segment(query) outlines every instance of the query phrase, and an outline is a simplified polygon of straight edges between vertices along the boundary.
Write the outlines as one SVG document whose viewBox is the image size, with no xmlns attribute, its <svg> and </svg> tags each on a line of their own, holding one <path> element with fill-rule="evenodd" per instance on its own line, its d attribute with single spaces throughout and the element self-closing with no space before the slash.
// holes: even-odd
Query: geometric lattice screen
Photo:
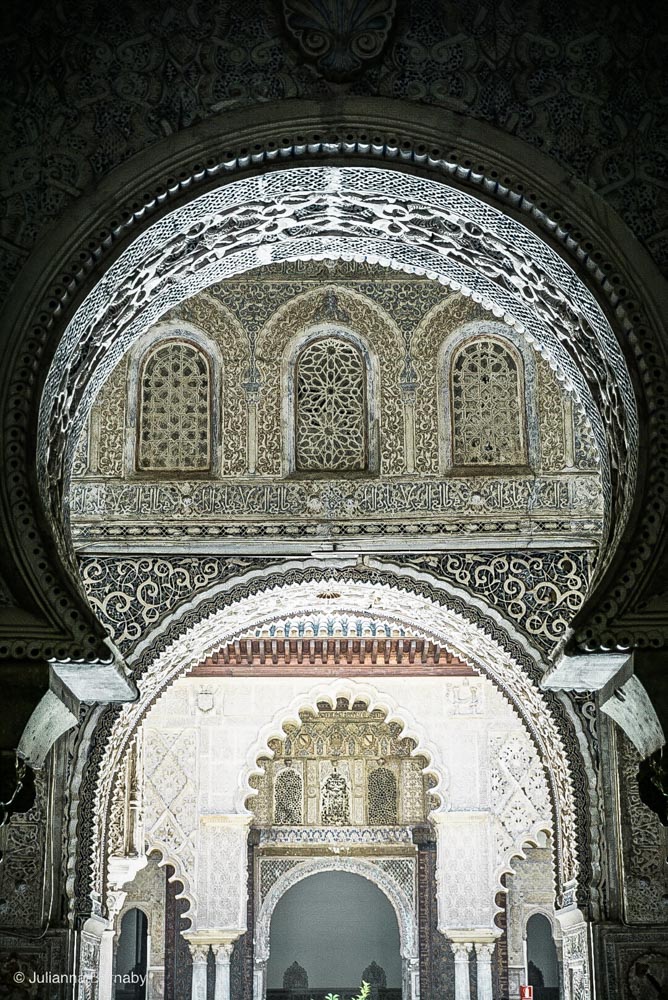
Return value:
<svg viewBox="0 0 668 1000">
<path fill-rule="evenodd" d="M 527 462 L 524 429 L 524 408 L 522 379 L 515 357 L 498 341 L 490 339 L 476 339 L 463 345 L 453 356 L 451 372 L 452 430 L 453 466 L 486 466 L 523 465 Z"/>
<path fill-rule="evenodd" d="M 139 401 L 138 470 L 164 470 L 207 471 L 210 466 L 210 386 L 208 362 L 201 352 L 190 344 L 174 341 L 155 347 L 143 366 Z"/>
<path fill-rule="evenodd" d="M 347 341 L 333 337 L 327 337 L 316 341 L 303 349 L 298 358 L 296 374 L 296 469 L 303 471 L 363 471 L 367 465 L 367 423 L 364 361 L 359 351 Z"/>
</svg>

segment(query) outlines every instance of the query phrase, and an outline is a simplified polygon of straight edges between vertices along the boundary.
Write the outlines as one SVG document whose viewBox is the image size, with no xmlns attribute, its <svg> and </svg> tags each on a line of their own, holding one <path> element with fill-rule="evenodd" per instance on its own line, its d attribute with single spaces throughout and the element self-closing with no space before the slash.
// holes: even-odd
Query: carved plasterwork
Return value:
<svg viewBox="0 0 668 1000">
<path fill-rule="evenodd" d="M 0 849 L 2 856 L 0 867 L 0 926 L 17 930 L 38 927 L 42 919 L 42 908 L 45 902 L 42 897 L 44 880 L 54 878 L 54 872 L 44 873 L 46 847 L 49 835 L 48 826 L 52 821 L 48 811 L 49 780 L 53 781 L 55 776 L 38 771 L 35 776 L 35 802 L 27 812 L 12 815 L 6 825 L 0 827 Z"/>
<path fill-rule="evenodd" d="M 281 378 L 286 379 L 287 373 L 281 373 L 280 358 L 287 364 L 286 348 L 295 335 L 325 323 L 332 324 L 331 299 L 334 295 L 339 313 L 346 318 L 345 328 L 356 333 L 365 339 L 376 358 L 382 359 L 380 370 L 379 403 L 383 440 L 381 472 L 387 475 L 397 475 L 405 471 L 404 454 L 403 413 L 400 394 L 396 391 L 400 383 L 404 349 L 403 339 L 393 320 L 369 297 L 343 285 L 328 285 L 298 294 L 279 308 L 257 335 L 257 363 L 261 387 L 258 409 L 258 438 L 257 471 L 261 475 L 280 476 L 282 471 L 281 455 L 277 445 L 287 431 L 281 425 Z"/>
<path fill-rule="evenodd" d="M 537 647 L 548 653 L 562 640 L 572 618 L 582 606 L 591 577 L 592 557 L 585 549 L 567 552 L 495 553 L 452 553 L 436 556 L 399 556 L 402 565 L 427 572 L 447 584 L 453 584 L 497 609 L 513 626 L 523 631 Z M 95 557 L 83 557 L 80 564 L 83 584 L 92 607 L 116 644 L 125 652 L 133 650 L 150 629 L 162 628 L 195 597 L 259 564 L 247 558 L 181 556 L 177 557 Z M 271 559 L 260 563 L 270 571 L 279 567 Z"/>
<path fill-rule="evenodd" d="M 540 834 L 552 834 L 552 823 L 550 793 L 544 767 L 534 746 L 525 733 L 515 732 L 510 737 L 490 736 L 490 800 L 492 809 L 495 814 L 494 835 L 496 852 L 494 861 L 496 878 L 500 879 L 502 872 L 512 869 L 514 856 L 524 856 L 523 846 L 528 842 L 535 844 L 540 840 Z"/>
<path fill-rule="evenodd" d="M 404 959 L 418 956 L 418 935 L 413 896 L 407 893 L 408 883 L 402 868 L 397 882 L 397 872 L 369 859 L 340 857 L 328 857 L 300 861 L 290 865 L 284 873 L 279 876 L 271 886 L 263 900 L 256 918 L 256 959 L 266 961 L 269 957 L 270 930 L 271 916 L 278 901 L 292 886 L 314 874 L 330 871 L 343 871 L 362 876 L 375 884 L 388 898 L 394 909 L 399 927 L 401 954 Z M 414 861 L 406 859 L 408 864 L 414 866 Z"/>
<path fill-rule="evenodd" d="M 603 499 L 597 474 L 576 473 L 566 476 L 533 477 L 518 475 L 501 478 L 486 476 L 427 481 L 413 479 L 362 481 L 306 481 L 217 483 L 212 482 L 124 483 L 87 479 L 73 483 L 70 493 L 73 538 L 78 548 L 130 549 L 151 543 L 180 551 L 194 538 L 231 551 L 265 551 L 268 538 L 309 552 L 318 541 L 331 539 L 342 545 L 369 548 L 380 543 L 386 549 L 402 548 L 420 538 L 450 548 L 464 538 L 480 547 L 507 546 L 513 538 L 539 546 L 568 548 L 573 544 L 597 545 L 603 527 Z"/>
<path fill-rule="evenodd" d="M 144 235 L 110 269 L 106 282 L 91 293 L 63 340 L 46 385 L 41 411 L 40 482 L 60 482 L 55 468 L 63 459 L 69 469 L 75 445 L 98 387 L 135 337 L 169 308 L 205 284 L 263 261 L 254 250 L 261 243 L 266 256 L 291 257 L 291 242 L 307 235 L 312 254 L 357 253 L 374 233 L 366 252 L 412 270 L 424 269 L 478 293 L 486 303 L 507 312 L 508 319 L 527 331 L 553 360 L 578 395 L 600 440 L 601 456 L 609 454 L 620 475 L 614 491 L 621 515 L 615 521 L 615 531 L 623 530 L 626 475 L 634 476 L 635 402 L 626 371 L 604 317 L 585 288 L 578 289 L 577 310 L 569 295 L 572 275 L 554 253 L 522 227 L 511 237 L 507 218 L 503 236 L 494 230 L 497 220 L 494 211 L 465 195 L 418 178 L 381 171 L 373 171 L 374 191 L 370 199 L 370 170 L 322 168 L 263 176 L 232 183 L 193 202 L 179 224 L 178 210 L 169 218 L 169 236 L 161 221 L 153 227 L 149 242 Z M 55 392 L 63 364 L 66 370 L 80 339 L 103 338 L 109 346 L 93 375 L 92 364 L 83 360 L 70 379 L 71 394 L 66 397 Z M 184 257 L 173 253 L 179 225 L 192 229 L 195 206 L 200 219 L 197 260 L 189 260 L 186 277 L 170 285 L 169 280 L 184 269 Z M 581 361 L 597 397 L 607 400 L 611 418 L 609 447 L 605 448 L 601 420 L 579 368 L 565 349 L 565 344 L 584 351 Z M 282 239 L 268 244 L 265 239 L 267 226 Z M 535 289 L 550 285 L 551 298 L 543 300 Z M 289 202 L 284 200 L 288 175 L 294 177 Z M 256 206 L 251 219 L 242 209 L 250 199 Z M 129 275 L 141 258 L 144 268 L 126 281 L 126 269 Z M 63 449 L 62 428 L 69 429 L 70 447 Z M 262 219 L 263 207 L 271 204 L 271 221 Z M 59 430 L 48 450 L 49 427 Z M 410 191 L 412 207 L 397 202 Z M 309 174 L 308 192 L 297 193 Z M 226 219 L 225 233 L 218 229 L 223 212 Z M 138 294 L 145 308 L 138 318 Z M 309 222 L 294 216 L 304 210 Z M 47 454 L 53 476 L 46 475 Z M 498 261 L 502 251 L 508 271 Z M 495 246 L 493 262 L 488 258 L 491 246 Z M 490 269 L 491 278 L 483 275 L 482 267 Z"/>
<path fill-rule="evenodd" d="M 521 661 L 527 654 L 515 637 L 513 655 L 504 650 L 501 637 L 513 629 L 492 612 L 486 609 L 487 625 L 483 629 L 470 618 L 459 617 L 467 606 L 470 612 L 478 606 L 475 598 L 467 597 L 461 604 L 452 588 L 441 584 L 440 600 L 426 600 L 408 588 L 396 591 L 386 585 L 346 581 L 344 575 L 329 584 L 341 594 L 340 607 L 353 609 L 357 605 L 366 609 L 370 599 L 381 614 L 423 630 L 494 680 L 516 705 L 547 764 L 554 812 L 557 882 L 561 892 L 568 886 L 568 898 L 572 898 L 572 888 L 580 870 L 579 852 L 586 849 L 585 842 L 578 848 L 578 811 L 588 806 L 576 804 L 570 769 L 569 754 L 582 752 L 571 743 L 567 750 L 553 714 L 561 711 L 556 703 L 550 708 L 529 673 L 530 668 L 518 669 L 516 657 Z M 140 682 L 141 696 L 138 703 L 121 707 L 99 769 L 97 798 L 99 805 L 108 800 L 110 781 L 128 739 L 147 707 L 174 677 L 201 661 L 229 635 L 245 632 L 263 619 L 266 611 L 266 592 L 262 586 L 263 574 L 251 573 L 242 588 L 248 596 L 254 577 L 261 588 L 255 594 L 230 605 L 229 585 L 218 588 L 223 610 L 215 612 L 210 604 L 205 619 L 199 614 L 194 632 L 186 628 L 183 642 L 175 638 L 160 654 L 159 658 L 147 661 L 148 668 Z M 272 589 L 272 607 L 279 619 L 301 607 L 317 608 L 319 600 L 314 594 L 312 582 Z M 263 732 L 249 762 L 248 776 L 256 770 L 255 760 L 268 738 L 281 733 L 281 720 Z M 96 852 L 104 851 L 104 823 L 99 826 Z M 415 587 L 422 576 L 406 568 L 402 571 Z M 99 885 L 99 862 L 94 861 L 93 884 Z M 298 721 L 301 699 L 290 716 Z M 319 593 L 322 588 L 322 575 L 316 584 Z M 243 798 L 252 787 L 246 782 Z M 374 708 L 374 697 L 369 697 L 369 708 Z M 459 612 L 447 606 L 453 601 Z M 424 583 L 433 578 L 423 574 Z M 496 638 L 484 630 L 489 628 Z"/>
<path fill-rule="evenodd" d="M 303 0 L 280 0 L 285 25 L 293 41 L 297 43 L 301 54 L 325 79 L 339 82 L 349 80 L 357 76 L 381 55 L 388 41 L 396 10 L 396 0 L 376 0 L 371 4 L 360 4 L 352 0 L 345 0 L 334 6 L 326 0 L 307 2 Z"/>
<path fill-rule="evenodd" d="M 114 369 L 101 391 L 92 410 L 87 434 L 82 435 L 82 441 L 87 439 L 88 465 L 87 472 L 105 477 L 121 477 L 124 472 L 124 458 L 128 385 L 127 385 L 129 357 L 124 357 Z"/>
<path fill-rule="evenodd" d="M 247 467 L 247 436 L 246 397 L 243 386 L 248 374 L 250 353 L 248 337 L 243 325 L 230 309 L 214 296 L 206 292 L 180 303 L 168 313 L 166 319 L 191 323 L 202 329 L 218 348 L 222 359 L 221 372 L 222 379 L 220 404 L 221 422 L 220 434 L 221 444 L 220 474 L 224 476 L 244 474 Z"/>
<path fill-rule="evenodd" d="M 400 723 L 385 720 L 386 713 L 376 710 L 372 712 L 338 706 L 330 710 L 320 705 L 317 716 L 306 710 L 300 711 L 300 725 L 284 721 L 282 737 L 268 740 L 267 750 L 273 757 L 262 762 L 263 772 L 253 783 L 258 793 L 248 803 L 255 816 L 255 825 L 334 827 L 359 826 L 388 826 L 425 822 L 427 778 L 423 773 L 428 761 L 412 755 L 418 753 L 415 740 L 404 736 Z M 257 798 L 259 809 L 253 808 Z"/>
<path fill-rule="evenodd" d="M 165 872 L 158 862 L 157 855 L 148 859 L 148 864 L 137 873 L 131 883 L 125 885 L 125 899 L 115 921 L 116 934 L 119 934 L 123 917 L 127 911 L 134 907 L 141 909 L 148 918 L 148 933 L 151 939 L 151 966 L 164 966 L 165 924 Z"/>
<path fill-rule="evenodd" d="M 631 924 L 668 923 L 668 829 L 662 825 L 656 814 L 642 801 L 638 786 L 638 768 L 640 757 L 636 750 L 622 732 L 618 730 L 617 739 L 624 864 L 623 889 L 626 921 Z"/>
<path fill-rule="evenodd" d="M 182 893 L 188 900 L 191 908 L 186 913 L 196 912 L 197 832 L 198 811 L 196 797 L 197 738 L 195 729 L 168 730 L 162 731 L 149 726 L 144 733 L 144 787 L 145 837 L 149 850 L 157 850 L 161 856 L 161 864 L 172 864 L 175 869 L 175 876 L 183 883 L 184 889 Z"/>
</svg>

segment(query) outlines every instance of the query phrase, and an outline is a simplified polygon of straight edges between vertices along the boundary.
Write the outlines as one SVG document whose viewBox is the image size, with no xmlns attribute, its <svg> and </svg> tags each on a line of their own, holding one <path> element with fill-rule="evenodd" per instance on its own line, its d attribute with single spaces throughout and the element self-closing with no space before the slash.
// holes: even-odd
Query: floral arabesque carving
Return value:
<svg viewBox="0 0 668 1000">
<path fill-rule="evenodd" d="M 282 0 L 281 6 L 285 24 L 290 35 L 297 44 L 302 54 L 326 79 L 339 82 L 352 79 L 363 71 L 368 64 L 378 59 L 387 43 L 396 10 L 396 0 L 374 0 L 370 3 L 360 3 L 355 0 L 341 0 L 336 6 L 324 0 Z"/>
<path fill-rule="evenodd" d="M 590 581 L 592 556 L 588 552 L 575 550 L 569 553 L 557 552 L 529 555 L 508 553 L 484 556 L 474 553 L 455 553 L 438 556 L 399 556 L 398 562 L 427 570 L 437 577 L 464 587 L 472 594 L 481 597 L 520 627 L 534 643 L 548 653 L 564 638 L 570 622 L 583 603 Z"/>
<path fill-rule="evenodd" d="M 398 556 L 398 562 L 432 573 L 440 579 L 461 587 L 499 610 L 543 650 L 549 651 L 562 639 L 572 618 L 582 605 L 588 588 L 591 571 L 591 555 L 585 550 L 573 550 L 567 553 L 534 551 L 529 555 L 514 553 L 450 553 L 439 556 Z M 134 648 L 148 629 L 158 627 L 194 596 L 258 563 L 248 558 L 232 557 L 116 557 L 88 556 L 80 560 L 82 580 L 90 602 L 117 645 L 126 653 Z M 274 565 L 268 560 L 259 564 Z"/>
</svg>

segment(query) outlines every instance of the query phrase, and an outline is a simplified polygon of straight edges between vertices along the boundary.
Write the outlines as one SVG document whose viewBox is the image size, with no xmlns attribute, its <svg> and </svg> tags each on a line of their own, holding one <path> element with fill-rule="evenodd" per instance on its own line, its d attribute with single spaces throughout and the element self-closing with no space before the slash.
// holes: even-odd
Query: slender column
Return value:
<svg viewBox="0 0 668 1000">
<path fill-rule="evenodd" d="M 215 958 L 215 985 L 214 1000 L 230 1000 L 231 995 L 230 974 L 230 963 L 233 946 L 232 942 L 218 944 L 213 946 Z"/>
<path fill-rule="evenodd" d="M 207 962 L 209 949 L 209 945 L 194 944 L 189 941 L 189 946 L 191 953 L 193 962 L 192 975 L 192 1000 L 207 1000 Z"/>
<path fill-rule="evenodd" d="M 469 962 L 469 955 L 474 945 L 469 942 L 451 942 L 451 946 L 454 954 L 455 968 L 455 995 L 454 1000 L 471 1000 L 470 985 Z"/>
<path fill-rule="evenodd" d="M 477 942 L 475 945 L 477 970 L 477 1000 L 493 1000 L 492 979 L 491 963 L 495 945 L 492 943 L 483 943 Z"/>
</svg>

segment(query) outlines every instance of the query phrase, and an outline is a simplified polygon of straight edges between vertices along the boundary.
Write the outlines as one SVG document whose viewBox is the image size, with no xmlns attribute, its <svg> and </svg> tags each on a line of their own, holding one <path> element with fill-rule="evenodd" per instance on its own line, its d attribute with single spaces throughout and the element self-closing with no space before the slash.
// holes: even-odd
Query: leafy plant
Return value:
<svg viewBox="0 0 668 1000">
<path fill-rule="evenodd" d="M 361 990 L 357 997 L 351 999 L 353 1000 L 368 1000 L 370 993 L 370 985 L 363 981 L 361 985 Z M 331 993 L 326 996 L 325 1000 L 340 1000 L 339 996 Z"/>
</svg>

